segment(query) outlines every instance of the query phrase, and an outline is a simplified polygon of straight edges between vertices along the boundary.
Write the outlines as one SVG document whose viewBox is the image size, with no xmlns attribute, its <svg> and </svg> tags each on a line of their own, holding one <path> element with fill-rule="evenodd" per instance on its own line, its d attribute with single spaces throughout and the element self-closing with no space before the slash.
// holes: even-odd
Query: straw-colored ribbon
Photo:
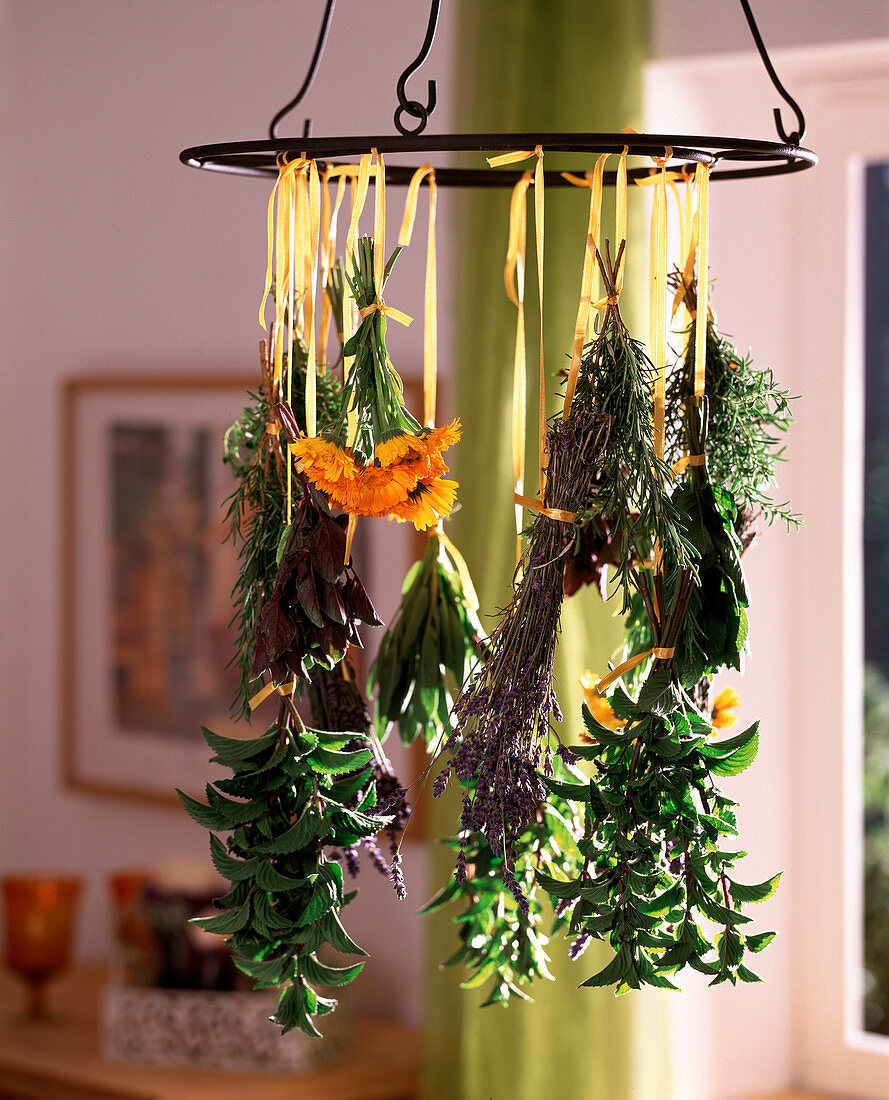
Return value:
<svg viewBox="0 0 889 1100">
<path fill-rule="evenodd" d="M 597 269 L 595 259 L 600 229 L 604 166 L 609 154 L 602 154 L 597 160 L 594 171 L 582 180 L 565 172 L 562 176 L 578 186 L 589 186 L 591 192 L 588 228 L 582 273 L 580 301 L 576 321 L 571 366 L 567 380 L 563 409 L 563 419 L 568 419 L 579 373 L 592 303 L 593 287 Z"/>
<path fill-rule="evenodd" d="M 512 397 L 512 444 L 514 492 L 519 495 L 523 492 L 526 437 L 526 415 L 527 393 L 524 303 L 526 236 L 526 193 L 533 179 L 532 172 L 525 172 L 514 187 L 511 195 L 508 244 L 504 278 L 507 295 L 517 308 Z M 516 504 L 515 515 L 517 538 L 517 558 L 521 556 L 522 508 Z"/>
<path fill-rule="evenodd" d="M 537 512 L 549 518 L 567 523 L 574 523 L 576 517 L 575 513 L 567 510 L 552 508 L 545 506 L 540 500 L 515 493 L 514 496 L 514 501 L 517 507 L 523 507 Z"/>
<path fill-rule="evenodd" d="M 276 692 L 283 697 L 292 696 L 297 686 L 298 682 L 296 678 L 282 685 L 276 685 L 272 682 L 268 683 L 251 697 L 248 703 L 250 711 L 254 710 L 272 694 Z"/>
<path fill-rule="evenodd" d="M 705 391 L 706 365 L 706 345 L 709 289 L 708 282 L 709 236 L 709 185 L 710 165 L 698 164 L 696 168 L 698 260 L 697 287 L 697 314 L 698 322 L 695 327 L 695 354 L 694 397 L 701 398 Z"/>
<path fill-rule="evenodd" d="M 426 265 L 424 295 L 424 354 L 423 391 L 424 395 L 423 420 L 425 426 L 431 427 L 435 424 L 437 389 L 437 279 L 436 224 L 437 188 L 434 167 L 430 164 L 425 164 L 416 170 L 409 184 L 403 219 L 398 242 L 403 248 L 410 244 L 418 203 L 419 190 L 423 180 L 428 176 L 429 206 Z"/>
<path fill-rule="evenodd" d="M 629 672 L 651 656 L 661 659 L 669 660 L 675 656 L 675 647 L 653 647 L 625 661 L 619 665 L 597 683 L 596 689 L 600 695 L 605 693 L 611 685 L 625 673 Z"/>
<path fill-rule="evenodd" d="M 544 344 L 544 194 L 543 148 L 538 144 L 533 151 L 519 151 L 499 155 L 488 159 L 489 166 L 494 167 L 517 163 L 532 156 L 537 157 L 533 177 L 535 196 L 535 224 L 538 282 L 539 312 L 539 389 L 538 412 L 538 456 L 540 495 L 544 499 L 546 488 L 546 382 Z M 508 253 L 507 270 L 507 289 L 509 294 L 511 284 Z M 515 201 L 517 189 L 527 177 L 525 173 L 513 193 Z M 524 190 L 519 195 L 524 207 Z M 517 525 L 521 523 L 520 513 L 517 511 Z M 522 315 L 522 329 L 524 329 L 524 319 Z M 516 434 L 514 430 L 514 446 L 516 441 Z"/>
<path fill-rule="evenodd" d="M 672 467 L 674 474 L 678 476 L 688 467 L 702 467 L 706 465 L 706 454 L 698 454 L 696 455 L 685 455 L 674 463 Z"/>
<path fill-rule="evenodd" d="M 372 159 L 371 154 L 364 154 L 360 159 L 357 174 L 353 177 L 350 192 L 351 214 L 346 240 L 344 260 L 347 270 L 353 259 L 355 241 L 360 217 L 365 207 Z M 343 340 L 346 344 L 357 327 L 357 312 L 352 294 L 344 293 L 342 307 L 343 311 L 342 324 Z M 357 435 L 358 416 L 353 402 L 347 411 L 347 438 L 351 444 Z M 344 362 L 344 380 L 349 380 L 353 368 L 354 356 L 346 356 Z"/>
<path fill-rule="evenodd" d="M 665 451 L 665 389 L 667 330 L 667 219 L 666 162 L 673 150 L 666 148 L 664 158 L 653 158 L 660 170 L 653 200 L 650 242 L 650 279 L 649 344 L 655 369 L 653 424 L 657 457 L 663 460 Z"/>
</svg>

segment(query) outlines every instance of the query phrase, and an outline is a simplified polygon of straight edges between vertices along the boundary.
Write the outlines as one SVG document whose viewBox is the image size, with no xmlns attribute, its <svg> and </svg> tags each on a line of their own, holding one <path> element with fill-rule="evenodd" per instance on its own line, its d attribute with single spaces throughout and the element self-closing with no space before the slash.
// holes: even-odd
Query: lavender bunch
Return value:
<svg viewBox="0 0 889 1100">
<path fill-rule="evenodd" d="M 525 913 L 528 903 L 514 873 L 518 841 L 532 819 L 545 793 L 537 770 L 552 771 L 547 744 L 552 720 L 562 720 L 553 688 L 553 655 L 558 634 L 566 556 L 576 537 L 574 524 L 541 513 L 536 516 L 518 569 L 513 597 L 490 641 L 490 655 L 456 703 L 451 718 L 455 726 L 446 746 L 452 752 L 433 789 L 440 796 L 452 772 L 466 788 L 461 819 L 462 834 L 481 833 L 495 857 L 502 858 L 501 877 Z M 545 507 L 579 514 L 588 504 L 606 434 L 604 419 L 595 412 L 581 406 L 566 419 L 555 420 L 548 433 Z M 458 882 L 464 877 L 464 859 L 462 851 L 457 868 Z"/>
</svg>

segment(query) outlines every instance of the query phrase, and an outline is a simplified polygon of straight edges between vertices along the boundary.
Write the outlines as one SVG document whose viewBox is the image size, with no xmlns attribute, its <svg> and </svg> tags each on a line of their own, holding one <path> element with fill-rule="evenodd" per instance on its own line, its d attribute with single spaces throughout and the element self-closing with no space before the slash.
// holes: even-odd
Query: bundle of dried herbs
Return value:
<svg viewBox="0 0 889 1100">
<path fill-rule="evenodd" d="M 444 540 L 434 535 L 429 538 L 423 558 L 412 566 L 403 585 L 401 603 L 382 637 L 378 653 L 369 673 L 368 692 L 377 686 L 376 725 L 381 738 L 396 724 L 403 743 L 410 744 L 419 737 L 434 748 L 445 729 L 453 702 L 478 657 L 485 651 L 484 633 L 475 610 L 475 602 L 468 597 L 459 569 L 455 565 Z"/>
<path fill-rule="evenodd" d="M 400 841 L 412 812 L 406 793 L 394 772 L 374 729 L 367 703 L 356 682 L 354 669 L 348 658 L 331 670 L 316 665 L 312 670 L 309 691 L 309 700 L 314 724 L 328 731 L 356 731 L 371 747 L 374 756 L 373 777 L 378 799 L 373 812 L 385 813 L 389 820 L 385 831 L 389 849 L 389 863 L 380 851 L 375 838 L 365 836 L 360 845 L 378 871 L 390 878 L 400 900 L 407 895 L 400 867 Z M 356 846 L 346 846 L 342 852 L 344 864 L 351 877 L 355 878 L 361 868 Z M 349 743 L 346 748 L 357 747 Z"/>
<path fill-rule="evenodd" d="M 783 457 L 782 438 L 792 422 L 789 393 L 780 388 L 771 369 L 756 369 L 750 356 L 742 356 L 718 330 L 714 318 L 707 318 L 705 380 L 708 406 L 707 445 L 707 464 L 712 482 L 730 492 L 736 504 L 738 532 L 742 537 L 757 513 L 770 523 L 779 518 L 790 526 L 798 525 L 800 518 L 790 511 L 786 503 L 778 503 L 774 498 L 777 465 Z M 666 392 L 666 435 L 671 461 L 682 455 L 686 437 L 685 405 L 692 393 L 691 364 L 695 340 L 697 302 L 696 283 L 693 279 L 684 290 L 683 301 L 692 319 L 683 369 L 673 371 Z M 673 275 L 673 286 L 680 285 L 679 275 Z"/>
<path fill-rule="evenodd" d="M 676 989 L 669 977 L 686 965 L 711 977 L 711 984 L 760 981 L 745 964 L 746 952 L 759 952 L 775 937 L 773 932 L 751 934 L 743 929 L 751 920 L 740 908 L 744 903 L 764 901 L 774 893 L 781 874 L 753 886 L 736 881 L 733 866 L 747 853 L 723 849 L 724 838 L 737 835 L 733 801 L 719 790 L 715 778 L 740 774 L 753 760 L 758 746 L 758 723 L 734 737 L 713 742 L 711 726 L 677 684 L 669 661 L 656 661 L 636 700 L 617 688 L 607 701 L 624 724 L 615 731 L 601 724 L 584 707 L 584 718 L 592 745 L 572 747 L 572 753 L 596 766 L 592 780 L 578 773 L 573 782 L 544 778 L 550 792 L 584 807 L 584 832 L 577 842 L 575 873 L 569 880 L 538 872 L 537 881 L 561 905 L 570 910 L 571 954 L 577 958 L 590 937 L 607 941 L 616 954 L 609 964 L 582 984 L 589 986 L 616 985 L 618 993 L 647 984 Z M 709 923 L 721 929 L 711 939 Z"/>
<path fill-rule="evenodd" d="M 362 646 L 357 624 L 381 625 L 361 582 L 350 565 L 343 565 L 346 546 L 345 517 L 333 517 L 315 488 L 306 482 L 291 522 L 273 586 L 262 608 L 257 626 L 253 671 L 254 678 L 267 671 L 275 684 L 281 684 L 293 677 L 306 681 L 313 664 L 332 669 L 343 658 L 349 645 Z"/>
<path fill-rule="evenodd" d="M 345 382 L 339 415 L 316 436 L 298 439 L 289 446 L 312 482 L 329 496 L 331 504 L 349 514 L 391 518 L 412 523 L 419 530 L 432 526 L 453 507 L 457 484 L 443 476 L 448 470 L 441 454 L 460 437 L 458 422 L 438 428 L 422 428 L 404 406 L 402 382 L 388 355 L 385 341 L 388 309 L 380 298 L 399 249 L 392 254 L 377 281 L 374 266 L 374 240 L 364 236 L 357 242 L 352 274 L 347 279 L 362 320 L 343 350 L 345 355 L 355 357 Z"/>
<path fill-rule="evenodd" d="M 613 539 L 619 555 L 617 570 L 628 603 L 632 559 L 650 555 L 655 540 L 674 549 L 673 561 L 687 568 L 689 549 L 667 489 L 668 470 L 655 452 L 651 406 L 654 371 L 641 344 L 629 336 L 617 305 L 616 280 L 624 245 L 614 259 L 598 257 L 608 296 L 600 333 L 583 358 L 569 415 L 553 423 L 547 435 L 548 461 L 542 512 L 535 518 L 521 562 L 513 597 L 491 639 L 491 654 L 459 699 L 453 710 L 454 729 L 447 745 L 452 754 L 435 783 L 435 793 L 441 793 L 452 771 L 466 788 L 461 823 L 464 833 L 481 832 L 495 856 L 503 856 L 502 877 L 522 906 L 528 903 L 513 875 L 518 843 L 544 794 L 538 768 L 551 772 L 549 741 L 552 718 L 561 719 L 552 683 L 553 658 L 564 587 L 566 558 L 585 519 L 601 513 L 613 518 Z"/>
<path fill-rule="evenodd" d="M 330 855 L 330 849 L 348 849 L 373 836 L 389 822 L 373 812 L 377 797 L 371 765 L 372 754 L 365 740 L 354 731 L 336 733 L 305 728 L 289 701 L 281 705 L 278 719 L 262 736 L 249 740 L 226 738 L 204 729 L 204 735 L 214 755 L 212 759 L 230 769 L 233 777 L 206 786 L 206 805 L 178 791 L 185 810 L 199 824 L 211 831 L 211 855 L 218 872 L 232 883 L 230 891 L 214 903 L 221 913 L 195 921 L 208 931 L 226 936 L 237 965 L 261 987 L 284 987 L 273 1020 L 286 1032 L 296 1027 L 310 1035 L 320 1035 L 312 1018 L 332 1012 L 337 1002 L 318 991 L 348 983 L 362 970 L 363 962 L 337 969 L 319 961 L 318 952 L 329 947 L 347 954 L 367 954 L 350 939 L 339 916 L 354 894 L 344 892 L 342 866 Z M 225 842 L 217 834 L 229 834 Z"/>
<path fill-rule="evenodd" d="M 268 396 L 273 388 L 265 341 L 260 348 L 264 384 L 256 392 L 248 394 L 250 401 L 224 438 L 224 461 L 231 467 L 236 479 L 236 487 L 226 502 L 227 537 L 238 547 L 239 571 L 232 593 L 234 608 L 232 624 L 238 631 L 232 663 L 239 674 L 237 695 L 233 705 L 233 713 L 250 720 L 249 702 L 254 690 L 254 664 L 257 625 L 263 605 L 274 584 L 277 569 L 282 531 L 285 524 L 284 457 L 278 423 Z M 342 400 L 340 384 L 333 374 L 318 375 L 318 417 L 322 424 L 329 423 L 338 413 Z M 306 349 L 297 337 L 290 351 L 294 373 L 293 390 L 305 397 Z M 292 490 L 298 495 L 302 486 L 296 481 Z M 297 401 L 297 409 L 304 408 L 304 401 Z"/>
<path fill-rule="evenodd" d="M 549 766 L 551 722 L 562 720 L 553 688 L 553 660 L 562 601 L 565 555 L 574 538 L 574 524 L 541 513 L 535 518 L 519 567 L 513 596 L 490 640 L 490 653 L 452 709 L 453 731 L 446 745 L 451 754 L 435 781 L 434 794 L 441 795 L 452 771 L 465 788 L 461 826 L 465 838 L 471 833 L 481 833 L 494 856 L 502 858 L 501 876 L 523 910 L 528 902 L 514 874 L 519 842 L 544 795 L 537 768 Z M 548 458 L 544 507 L 575 515 L 587 506 L 606 431 L 604 420 L 593 411 L 579 408 L 567 419 L 558 419 L 547 432 Z M 462 859 L 457 866 L 458 881 L 464 874 Z"/>
<path fill-rule="evenodd" d="M 576 872 L 565 881 L 542 873 L 537 881 L 570 910 L 575 956 L 590 937 L 609 941 L 616 957 L 584 985 L 616 985 L 618 993 L 645 984 L 675 988 L 670 977 L 686 965 L 711 977 L 711 984 L 760 981 L 745 963 L 747 953 L 763 950 L 775 933 L 749 933 L 742 905 L 771 897 L 781 874 L 753 886 L 736 881 L 734 866 L 747 853 L 726 849 L 726 838 L 737 836 L 734 802 L 721 791 L 717 780 L 737 775 L 752 763 L 758 749 L 758 722 L 736 736 L 714 742 L 708 703 L 710 677 L 725 668 L 740 669 L 746 642 L 748 593 L 741 560 L 751 509 L 758 508 L 769 518 L 794 518 L 769 498 L 778 453 L 775 430 L 784 431 L 790 419 L 785 395 L 776 388 L 770 374 L 755 377 L 749 362 L 741 360 L 708 319 L 705 398 L 695 398 L 692 389 L 694 331 L 686 358 L 667 390 L 667 440 L 670 459 L 688 455 L 673 482 L 671 505 L 681 517 L 682 543 L 661 543 L 660 571 L 644 571 L 628 560 L 626 572 L 636 585 L 626 625 L 626 651 L 654 655 L 623 674 L 635 698 L 619 686 L 606 698 L 597 695 L 597 717 L 583 708 L 590 744 L 571 750 L 597 769 L 591 781 L 578 774 L 575 783 L 544 779 L 552 792 L 584 805 L 585 828 L 578 842 Z M 685 295 L 693 318 L 695 306 L 693 287 Z"/>
</svg>

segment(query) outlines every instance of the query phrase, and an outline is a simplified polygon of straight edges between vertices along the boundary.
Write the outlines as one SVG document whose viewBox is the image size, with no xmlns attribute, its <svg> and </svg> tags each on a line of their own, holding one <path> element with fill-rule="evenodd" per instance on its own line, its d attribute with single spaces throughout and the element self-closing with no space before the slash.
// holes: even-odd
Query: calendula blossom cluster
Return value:
<svg viewBox="0 0 889 1100">
<path fill-rule="evenodd" d="M 331 505 L 351 514 L 374 517 L 388 517 L 403 522 L 412 522 L 418 531 L 435 525 L 440 517 L 448 515 L 453 506 L 458 483 L 444 477 L 448 470 L 441 453 L 459 439 L 461 431 L 458 420 L 441 427 L 415 433 L 401 432 L 377 444 L 371 462 L 363 462 L 355 452 L 324 438 L 314 437 L 300 439 L 290 444 L 291 453 L 301 462 L 309 479 L 329 496 Z"/>
</svg>

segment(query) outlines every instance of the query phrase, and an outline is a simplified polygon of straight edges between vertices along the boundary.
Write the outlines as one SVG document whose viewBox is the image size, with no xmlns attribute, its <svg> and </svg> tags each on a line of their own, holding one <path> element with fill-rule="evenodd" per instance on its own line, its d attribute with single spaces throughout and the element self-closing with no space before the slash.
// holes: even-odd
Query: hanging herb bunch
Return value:
<svg viewBox="0 0 889 1100">
<path fill-rule="evenodd" d="M 594 706 L 583 711 L 588 745 L 573 747 L 575 755 L 596 767 L 592 781 L 579 774 L 573 787 L 547 779 L 550 790 L 583 806 L 585 819 L 574 876 L 559 880 L 541 873 L 537 881 L 569 912 L 575 956 L 592 937 L 608 941 L 616 952 L 612 961 L 583 985 L 616 985 L 618 993 L 645 984 L 673 988 L 672 975 L 686 965 L 711 977 L 711 984 L 760 981 L 747 964 L 748 953 L 761 951 L 775 936 L 772 932 L 750 933 L 745 904 L 767 900 L 777 888 L 780 873 L 752 886 L 738 880 L 734 866 L 746 853 L 734 849 L 736 803 L 721 791 L 720 780 L 739 774 L 751 764 L 758 750 L 758 721 L 736 736 L 714 741 L 715 728 L 729 724 L 708 702 L 710 678 L 725 668 L 740 669 L 746 645 L 748 591 L 740 561 L 753 507 L 768 517 L 795 518 L 769 498 L 777 454 L 777 436 L 790 422 L 786 395 L 776 388 L 770 372 L 757 377 L 707 319 L 706 398 L 694 395 L 696 302 L 691 282 L 684 296 L 693 320 L 685 357 L 667 391 L 668 443 L 677 471 L 670 502 L 679 513 L 692 567 L 685 567 L 674 543 L 660 543 L 660 569 L 645 572 L 630 560 L 623 572 L 637 587 L 627 622 L 627 649 L 640 654 L 587 692 Z M 618 686 L 606 697 L 605 690 L 621 673 L 636 687 L 632 696 Z"/>
<path fill-rule="evenodd" d="M 402 383 L 389 358 L 385 341 L 387 312 L 393 313 L 379 299 L 400 249 L 395 250 L 381 274 L 375 274 L 375 241 L 368 236 L 359 238 L 349 285 L 362 320 L 343 350 L 347 357 L 355 356 L 345 384 L 338 416 L 315 437 L 298 439 L 290 445 L 292 453 L 303 465 L 308 477 L 329 496 L 331 505 L 353 515 L 388 517 L 413 524 L 417 530 L 426 529 L 451 512 L 454 502 L 457 484 L 443 476 L 448 470 L 441 453 L 459 439 L 460 429 L 458 421 L 439 428 L 423 429 L 404 406 Z M 350 434 L 349 415 L 355 416 L 356 426 Z"/>
<path fill-rule="evenodd" d="M 685 545 L 676 525 L 651 439 L 650 416 L 651 366 L 640 344 L 628 337 L 613 294 L 599 338 L 579 380 L 569 414 L 553 421 L 546 438 L 548 459 L 542 508 L 534 520 L 517 574 L 514 595 L 491 638 L 491 654 L 460 697 L 453 711 L 454 728 L 447 747 L 451 754 L 436 781 L 435 792 L 441 794 L 452 771 L 465 788 L 461 825 L 465 833 L 480 832 L 496 857 L 502 857 L 502 877 L 523 910 L 528 900 L 513 874 L 520 839 L 545 796 L 541 775 L 553 773 L 549 741 L 553 720 L 562 720 L 553 689 L 553 659 L 563 594 L 566 557 L 586 513 L 601 501 L 613 512 L 613 501 L 623 489 L 627 505 L 619 536 L 626 550 L 646 551 L 660 522 L 664 540 L 672 540 L 685 561 Z M 622 255 L 621 247 L 613 265 L 602 262 L 607 285 L 613 289 Z M 458 855 L 457 881 L 465 875 L 465 855 Z"/>
<path fill-rule="evenodd" d="M 384 737 L 393 725 L 397 725 L 402 742 L 410 744 L 420 737 L 432 751 L 438 749 L 454 701 L 472 667 L 487 654 L 487 642 L 476 612 L 477 600 L 464 562 L 447 537 L 437 530 L 430 535 L 423 558 L 414 564 L 405 579 L 400 605 L 382 636 L 378 653 L 370 672 L 368 691 L 379 685 L 376 707 L 378 733 Z"/>
<path fill-rule="evenodd" d="M 229 503 L 230 536 L 239 545 L 240 571 L 234 590 L 239 645 L 234 659 L 241 673 L 235 709 L 247 717 L 276 686 L 280 691 L 277 718 L 264 734 L 251 740 L 228 739 L 204 730 L 214 761 L 232 770 L 232 777 L 206 786 L 206 804 L 178 792 L 191 818 L 211 831 L 211 853 L 216 869 L 231 882 L 231 890 L 215 903 L 221 914 L 201 921 L 206 930 L 227 936 L 237 965 L 259 985 L 283 987 L 275 1019 L 284 1032 L 296 1028 L 318 1036 L 314 1019 L 333 1010 L 337 1002 L 318 991 L 351 982 L 364 964 L 335 968 L 319 960 L 321 949 L 364 955 L 344 930 L 339 915 L 355 894 L 344 891 L 344 869 L 354 878 L 360 848 L 405 896 L 397 844 L 411 809 L 374 732 L 368 710 L 345 659 L 351 646 L 361 645 L 357 624 L 379 625 L 379 620 L 346 555 L 345 517 L 333 517 L 325 499 L 301 472 L 289 480 L 293 511 L 287 524 L 287 441 L 304 431 L 288 403 L 268 400 L 268 393 L 281 394 L 262 344 L 263 386 L 226 437 L 225 457 L 239 481 Z M 329 373 L 316 378 L 319 424 L 334 423 L 343 406 L 342 386 Z M 298 335 L 282 358 L 298 408 L 305 405 L 306 349 Z M 317 729 L 306 727 L 293 701 L 305 694 Z M 391 855 L 388 863 L 376 844 L 381 829 L 387 832 Z M 264 677 L 266 688 L 253 690 Z"/>
</svg>

